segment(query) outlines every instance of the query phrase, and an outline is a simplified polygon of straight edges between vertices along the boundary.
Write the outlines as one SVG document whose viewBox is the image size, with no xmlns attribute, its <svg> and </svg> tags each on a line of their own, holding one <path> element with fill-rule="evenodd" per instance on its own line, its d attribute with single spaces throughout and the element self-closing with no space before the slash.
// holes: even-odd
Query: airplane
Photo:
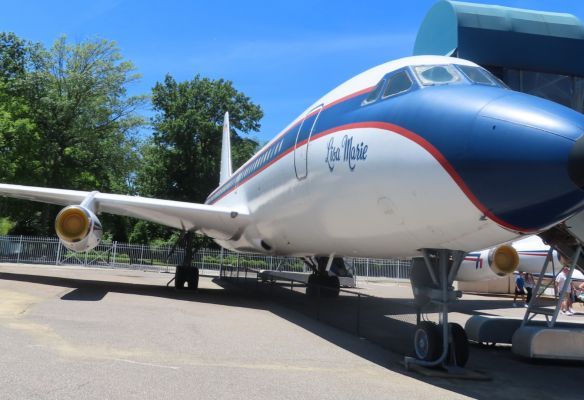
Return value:
<svg viewBox="0 0 584 400">
<path fill-rule="evenodd" d="M 527 234 L 537 234 L 569 218 L 584 208 L 584 115 L 553 102 L 511 90 L 489 72 L 469 60 L 439 56 L 414 56 L 391 61 L 363 72 L 322 96 L 233 174 L 231 168 L 228 117 L 224 125 L 219 187 L 201 204 L 112 194 L 0 184 L 0 195 L 67 206 L 56 216 L 55 229 L 64 246 L 76 251 L 88 250 L 98 244 L 102 229 L 97 215 L 102 212 L 139 218 L 186 231 L 207 235 L 226 249 L 302 257 L 313 271 L 308 283 L 326 286 L 338 294 L 339 278 L 329 273 L 333 265 L 342 270 L 342 255 L 382 258 L 413 257 L 412 285 L 418 308 L 418 325 L 413 342 L 417 359 L 405 360 L 427 366 L 443 365 L 450 354 L 463 354 L 467 345 L 460 328 L 448 323 L 448 303 L 458 296 L 451 286 L 466 253 L 508 242 Z M 195 267 L 176 266 L 176 286 L 196 288 L 199 274 Z M 420 310 L 431 301 L 442 305 L 440 325 L 420 320 Z M 502 256 L 500 268 L 508 270 L 514 257 Z"/>
<path fill-rule="evenodd" d="M 546 245 L 540 237 L 536 236 L 529 236 L 529 237 L 507 244 L 475 252 L 468 253 L 463 261 L 456 277 L 456 281 L 470 282 L 491 280 L 517 272 L 525 272 L 538 275 L 540 274 L 544 263 L 549 252 L 550 246 Z M 505 247 L 510 246 L 514 248 L 517 255 L 516 261 L 506 264 L 510 266 L 516 264 L 515 268 L 505 270 L 501 270 L 500 266 L 496 263 L 497 254 L 502 251 L 508 252 L 509 257 L 515 257 L 512 251 Z M 551 259 L 545 273 L 545 277 L 554 277 L 561 271 L 562 267 L 559 261 L 559 255 L 557 251 L 553 250 Z M 584 274 L 577 269 L 573 271 L 571 281 L 584 281 Z"/>
</svg>

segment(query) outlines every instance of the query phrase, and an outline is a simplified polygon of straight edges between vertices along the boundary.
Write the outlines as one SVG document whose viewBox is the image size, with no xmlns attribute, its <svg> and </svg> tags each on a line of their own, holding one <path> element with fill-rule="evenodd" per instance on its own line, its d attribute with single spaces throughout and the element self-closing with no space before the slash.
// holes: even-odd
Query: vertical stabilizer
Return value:
<svg viewBox="0 0 584 400">
<path fill-rule="evenodd" d="M 220 176 L 220 180 L 219 184 L 222 185 L 231 177 L 232 173 L 231 147 L 230 140 L 230 134 L 229 115 L 227 111 L 224 116 L 223 129 L 222 142 L 221 159 Z"/>
</svg>

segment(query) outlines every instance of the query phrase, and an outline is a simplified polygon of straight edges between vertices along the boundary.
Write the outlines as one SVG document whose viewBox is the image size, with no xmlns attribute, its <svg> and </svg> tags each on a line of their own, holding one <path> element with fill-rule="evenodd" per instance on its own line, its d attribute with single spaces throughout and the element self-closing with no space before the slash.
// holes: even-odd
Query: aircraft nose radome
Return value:
<svg viewBox="0 0 584 400">
<path fill-rule="evenodd" d="M 584 127 L 584 115 L 560 104 L 533 96 L 520 93 L 515 92 L 498 98 L 492 101 L 483 108 L 479 114 L 480 116 L 508 122 L 530 128 L 549 133 L 574 141 L 578 139 L 582 134 L 582 130 Z"/>
<path fill-rule="evenodd" d="M 461 175 L 485 210 L 503 225 L 518 231 L 529 232 L 544 229 L 570 217 L 584 208 L 584 116 L 566 107 L 527 95 L 517 93 L 493 99 L 478 114 L 473 125 L 472 140 L 468 141 L 465 163 L 461 167 Z"/>
<path fill-rule="evenodd" d="M 569 155 L 568 163 L 568 167 L 569 175 L 572 180 L 579 188 L 584 189 L 584 134 L 575 142 Z"/>
</svg>

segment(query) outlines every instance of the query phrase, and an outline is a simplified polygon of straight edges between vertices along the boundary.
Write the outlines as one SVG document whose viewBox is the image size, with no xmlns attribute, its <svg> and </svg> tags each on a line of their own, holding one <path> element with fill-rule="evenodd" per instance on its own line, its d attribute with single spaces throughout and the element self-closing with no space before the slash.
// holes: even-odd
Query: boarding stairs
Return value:
<svg viewBox="0 0 584 400">
<path fill-rule="evenodd" d="M 512 344 L 512 353 L 527 358 L 584 361 L 584 325 L 573 321 L 557 321 L 560 312 L 561 302 L 570 287 L 572 274 L 577 269 L 584 272 L 584 212 L 583 212 L 539 235 L 551 247 L 540 273 L 530 302 L 522 319 L 476 315 L 468 320 L 465 327 L 469 340 L 479 343 L 507 343 Z M 549 263 L 553 261 L 553 249 L 570 259 L 569 272 L 553 308 L 542 306 L 543 295 L 549 286 L 555 284 L 555 279 L 544 285 L 544 279 Z M 554 277 L 561 271 L 560 267 L 554 271 Z M 542 315 L 546 320 L 537 317 Z"/>
<path fill-rule="evenodd" d="M 537 315 L 544 315 L 548 327 L 552 328 L 555 326 L 561 307 L 562 300 L 569 291 L 571 286 L 571 280 L 574 270 L 578 269 L 584 273 L 584 211 L 563 223 L 541 234 L 542 239 L 550 245 L 550 249 L 547 256 L 534 289 L 532 299 L 528 305 L 521 327 L 529 325 Z M 570 261 L 569 270 L 563 287 L 559 288 L 559 291 L 554 309 L 541 306 L 541 299 L 548 287 L 555 284 L 555 279 L 550 280 L 546 285 L 542 284 L 550 262 L 554 262 L 553 257 L 553 252 L 554 248 Z M 554 279 L 561 271 L 564 266 L 559 266 L 557 273 L 554 270 Z"/>
<path fill-rule="evenodd" d="M 553 328 L 556 323 L 561 307 L 562 300 L 566 294 L 570 289 L 571 280 L 574 270 L 579 266 L 581 270 L 581 265 L 584 261 L 584 249 L 581 244 L 576 247 L 575 253 L 569 258 L 573 260 L 570 264 L 570 268 L 564 284 L 558 294 L 554 309 L 541 306 L 541 299 L 544 295 L 549 287 L 555 284 L 555 278 L 557 275 L 555 272 L 551 280 L 545 285 L 543 284 L 544 278 L 550 262 L 553 262 L 553 248 L 551 246 L 541 271 L 535 287 L 533 290 L 533 295 L 529 303 L 521 327 L 525 326 L 530 324 L 537 315 L 544 315 L 548 328 Z M 561 273 L 563 266 L 560 266 L 558 273 Z"/>
</svg>

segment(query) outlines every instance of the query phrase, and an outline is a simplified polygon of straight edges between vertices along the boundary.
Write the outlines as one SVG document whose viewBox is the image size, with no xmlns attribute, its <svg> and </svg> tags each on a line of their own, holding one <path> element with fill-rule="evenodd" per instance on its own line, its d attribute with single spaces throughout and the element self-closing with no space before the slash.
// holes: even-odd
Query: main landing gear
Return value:
<svg viewBox="0 0 584 400">
<path fill-rule="evenodd" d="M 192 291 L 197 290 L 198 286 L 199 278 L 199 269 L 195 267 L 186 265 L 188 266 L 180 265 L 182 266 L 176 266 L 175 276 L 174 278 L 175 288 L 178 290 L 183 290 L 187 289 Z"/>
<path fill-rule="evenodd" d="M 416 357 L 405 357 L 406 368 L 415 365 L 426 367 L 442 367 L 449 370 L 466 366 L 469 356 L 469 350 L 467 337 L 465 331 L 460 325 L 448 322 L 448 305 L 461 297 L 461 292 L 453 290 L 452 283 L 464 258 L 465 252 L 440 249 L 422 249 L 423 258 L 414 259 L 410 276 L 416 307 L 417 325 L 414 337 L 414 352 Z M 422 312 L 431 305 L 438 305 L 440 320 L 438 324 L 428 321 L 422 320 Z"/>
<path fill-rule="evenodd" d="M 167 257 L 167 261 L 180 243 L 184 243 L 185 254 L 184 255 L 183 264 L 176 266 L 174 278 L 170 280 L 167 284 L 168 287 L 174 279 L 175 289 L 179 290 L 183 290 L 187 289 L 192 291 L 197 290 L 199 279 L 199 268 L 192 266 L 193 254 L 193 231 L 184 231 L 180 238 L 175 243 Z"/>
<path fill-rule="evenodd" d="M 343 259 L 341 258 L 321 257 L 302 258 L 305 263 L 313 272 L 308 279 L 306 294 L 310 296 L 317 297 L 317 296 L 334 298 L 339 296 L 340 290 L 340 282 L 338 276 L 330 273 L 331 269 L 335 271 L 342 271 L 346 270 Z"/>
</svg>

